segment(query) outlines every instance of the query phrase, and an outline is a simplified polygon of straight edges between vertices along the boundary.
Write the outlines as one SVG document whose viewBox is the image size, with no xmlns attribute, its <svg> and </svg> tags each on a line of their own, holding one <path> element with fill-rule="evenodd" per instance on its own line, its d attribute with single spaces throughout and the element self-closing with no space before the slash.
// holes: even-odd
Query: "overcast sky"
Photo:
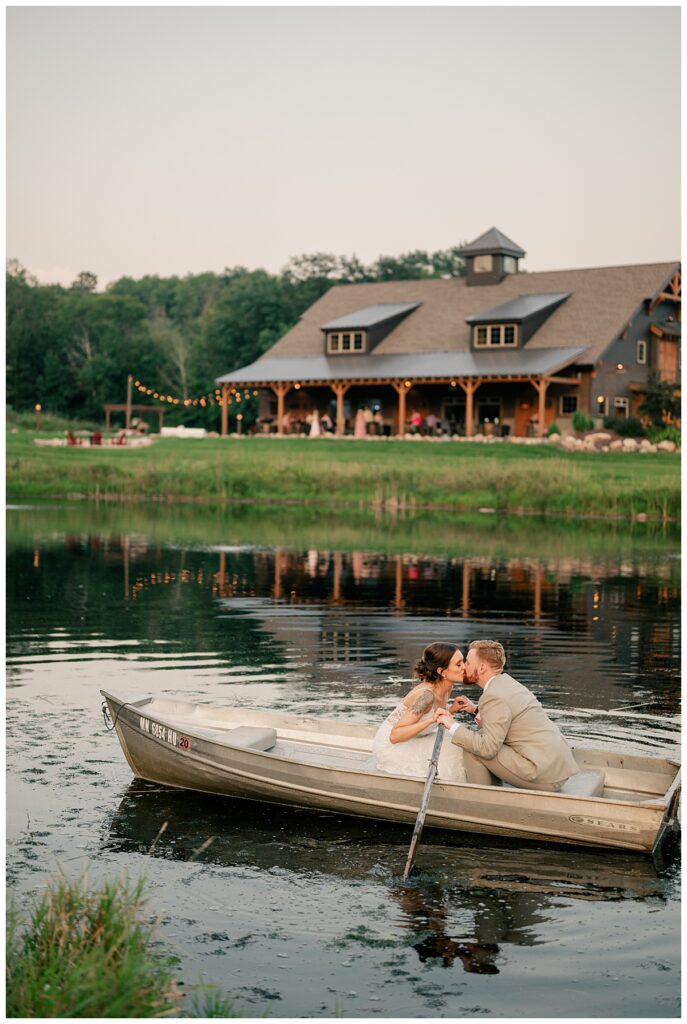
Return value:
<svg viewBox="0 0 687 1024">
<path fill-rule="evenodd" d="M 495 225 L 528 252 L 522 267 L 537 270 L 672 260 L 680 256 L 680 121 L 679 98 L 680 12 L 678 7 L 230 7 L 182 8 L 16 7 L 7 9 L 7 256 L 16 258 L 41 280 L 69 284 L 82 269 L 97 273 L 101 286 L 124 275 L 182 275 L 240 265 L 278 271 L 292 255 L 321 251 L 358 255 L 364 262 L 414 249 L 437 250 L 468 241 Z"/>
</svg>

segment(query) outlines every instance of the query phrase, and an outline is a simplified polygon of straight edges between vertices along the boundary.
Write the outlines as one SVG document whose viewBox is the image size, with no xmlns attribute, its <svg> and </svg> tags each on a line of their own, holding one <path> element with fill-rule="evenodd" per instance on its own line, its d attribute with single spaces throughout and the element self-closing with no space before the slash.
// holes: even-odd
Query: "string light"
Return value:
<svg viewBox="0 0 687 1024">
<path fill-rule="evenodd" d="M 222 404 L 222 392 L 219 387 L 200 396 L 191 398 L 182 398 L 169 394 L 165 394 L 153 390 L 137 379 L 134 384 L 138 391 L 161 402 L 173 405 L 183 404 L 184 407 L 198 406 L 205 408 L 209 406 Z M 231 405 L 233 401 L 238 402 L 252 398 L 250 389 L 245 389 L 242 393 L 238 388 L 232 387 L 227 394 L 227 404 Z M 252 390 L 252 396 L 257 398 L 259 394 L 257 390 Z"/>
</svg>

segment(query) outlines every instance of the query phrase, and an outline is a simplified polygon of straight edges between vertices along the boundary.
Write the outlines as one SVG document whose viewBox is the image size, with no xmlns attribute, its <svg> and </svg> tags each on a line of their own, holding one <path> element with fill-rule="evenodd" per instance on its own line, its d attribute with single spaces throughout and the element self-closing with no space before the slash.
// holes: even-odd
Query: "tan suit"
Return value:
<svg viewBox="0 0 687 1024">
<path fill-rule="evenodd" d="M 574 759 L 570 748 L 557 727 L 551 722 L 540 703 L 529 690 L 506 673 L 501 673 L 490 680 L 479 701 L 478 707 L 480 720 L 477 732 L 463 727 L 456 730 L 451 741 L 464 749 L 468 781 L 486 783 L 493 782 L 488 773 L 515 786 L 537 789 L 556 789 L 559 784 L 580 770 Z"/>
</svg>

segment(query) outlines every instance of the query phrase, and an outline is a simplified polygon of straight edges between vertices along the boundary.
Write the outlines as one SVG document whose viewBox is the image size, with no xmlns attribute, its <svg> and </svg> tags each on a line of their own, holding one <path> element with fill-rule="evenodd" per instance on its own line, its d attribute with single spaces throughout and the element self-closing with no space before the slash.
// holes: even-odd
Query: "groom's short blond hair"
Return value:
<svg viewBox="0 0 687 1024">
<path fill-rule="evenodd" d="M 475 640 L 470 645 L 470 650 L 475 650 L 478 657 L 484 660 L 499 671 L 503 670 L 506 660 L 505 650 L 500 642 L 491 640 Z"/>
</svg>

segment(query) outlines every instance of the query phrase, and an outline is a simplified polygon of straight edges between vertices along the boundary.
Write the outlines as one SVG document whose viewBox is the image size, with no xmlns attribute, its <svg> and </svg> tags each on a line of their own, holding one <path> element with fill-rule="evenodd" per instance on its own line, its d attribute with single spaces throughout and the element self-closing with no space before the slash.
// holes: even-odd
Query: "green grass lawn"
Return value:
<svg viewBox="0 0 687 1024">
<path fill-rule="evenodd" d="M 553 515 L 596 516 L 631 519 L 640 514 L 665 521 L 680 518 L 680 459 L 679 455 L 613 453 L 561 452 L 552 446 L 488 445 L 476 443 L 375 442 L 298 438 L 239 438 L 192 440 L 164 439 L 142 449 L 41 448 L 32 444 L 34 432 L 21 430 L 7 434 L 7 493 L 16 498 L 78 495 L 122 499 L 194 500 L 302 503 L 333 507 L 474 510 L 487 506 L 503 513 L 528 511 Z"/>
</svg>

